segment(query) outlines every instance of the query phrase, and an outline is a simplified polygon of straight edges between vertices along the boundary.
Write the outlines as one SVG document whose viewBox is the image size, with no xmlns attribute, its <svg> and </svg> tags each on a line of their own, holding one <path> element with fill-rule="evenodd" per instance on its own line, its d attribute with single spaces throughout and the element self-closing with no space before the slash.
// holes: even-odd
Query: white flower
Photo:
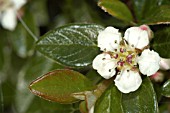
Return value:
<svg viewBox="0 0 170 113">
<path fill-rule="evenodd" d="M 12 31 L 13 30 L 14 30 L 17 24 L 17 12 L 26 2 L 26 0 L 0 0 L 0 22 L 3 27 L 4 28 Z"/>
<path fill-rule="evenodd" d="M 138 89 L 142 82 L 142 80 L 138 72 L 133 71 L 129 70 L 126 69 L 126 70 L 121 71 L 120 75 L 117 75 L 115 81 L 114 79 L 115 83 L 115 84 L 120 91 L 124 93 L 127 93 L 135 91 Z"/>
<path fill-rule="evenodd" d="M 103 78 L 108 79 L 114 76 L 116 72 L 115 69 L 117 65 L 114 59 L 111 59 L 110 55 L 108 54 L 102 53 L 104 54 L 100 54 L 97 56 L 96 57 L 93 61 L 93 68 L 97 70 L 97 71 Z"/>
<path fill-rule="evenodd" d="M 118 31 L 118 29 L 116 29 L 113 27 L 107 27 L 104 31 L 100 32 L 98 36 L 98 47 L 100 47 L 100 50 L 105 51 L 115 51 L 113 50 L 118 48 L 116 47 L 118 47 L 121 40 L 122 40 L 121 35 Z"/>
<path fill-rule="evenodd" d="M 139 72 L 140 71 L 143 74 L 148 76 L 152 75 L 158 71 L 160 67 L 160 57 L 157 53 L 152 50 L 146 49 L 148 44 L 149 44 L 149 37 L 150 39 L 152 33 L 148 26 L 144 25 L 143 25 L 139 27 L 132 27 L 126 30 L 125 35 L 123 40 L 120 36 L 120 34 L 117 29 L 116 29 L 112 27 L 107 27 L 103 32 L 99 33 L 98 40 L 98 48 L 99 46 L 102 51 L 105 51 L 103 53 L 96 56 L 96 57 L 93 61 L 93 67 L 103 78 L 108 79 L 114 76 L 117 70 L 121 73 L 120 74 L 116 76 L 115 83 L 117 87 L 121 92 L 126 93 L 132 92 L 138 89 L 140 86 L 142 82 Z M 138 69 L 138 64 L 139 66 L 139 70 Z"/>
<path fill-rule="evenodd" d="M 129 45 L 133 46 L 138 49 L 142 49 L 148 45 L 149 43 L 149 35 L 147 31 L 148 30 L 145 30 L 139 27 L 130 27 L 132 28 L 128 28 L 125 32 L 125 34 L 124 38 L 127 42 L 128 40 Z"/>
<path fill-rule="evenodd" d="M 149 49 L 145 49 L 142 53 L 140 57 L 138 57 L 138 61 L 140 72 L 145 75 L 150 76 L 154 74 L 159 70 L 160 66 L 159 67 L 160 63 L 160 59 L 161 61 L 159 54 L 153 51 L 154 50 L 150 51 Z"/>
</svg>

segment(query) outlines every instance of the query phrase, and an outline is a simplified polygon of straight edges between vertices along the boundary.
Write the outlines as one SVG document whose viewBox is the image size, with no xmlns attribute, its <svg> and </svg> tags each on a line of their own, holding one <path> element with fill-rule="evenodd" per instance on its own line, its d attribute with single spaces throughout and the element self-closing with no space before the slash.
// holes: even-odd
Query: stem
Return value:
<svg viewBox="0 0 170 113">
<path fill-rule="evenodd" d="M 132 21 L 131 20 L 130 25 L 135 26 L 138 24 L 136 23 Z"/>
<path fill-rule="evenodd" d="M 36 42 L 38 39 L 30 29 L 23 20 L 17 12 L 17 16 L 19 20 L 22 24 L 23 26 L 26 30 L 32 37 Z"/>
<path fill-rule="evenodd" d="M 94 95 L 98 98 L 102 95 L 105 90 L 113 83 L 113 78 L 109 78 L 111 79 L 106 79 L 102 81 L 102 82 L 98 84 L 96 90 L 94 91 Z"/>
</svg>

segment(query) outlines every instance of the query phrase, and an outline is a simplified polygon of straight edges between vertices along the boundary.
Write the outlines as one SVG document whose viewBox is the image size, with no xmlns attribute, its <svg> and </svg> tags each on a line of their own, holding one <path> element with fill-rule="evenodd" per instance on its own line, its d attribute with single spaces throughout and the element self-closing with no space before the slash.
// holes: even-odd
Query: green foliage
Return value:
<svg viewBox="0 0 170 113">
<path fill-rule="evenodd" d="M 35 98 L 30 92 L 28 89 L 28 87 L 33 78 L 36 79 L 38 76 L 43 74 L 47 72 L 52 69 L 53 63 L 51 62 L 47 59 L 42 56 L 37 54 L 37 55 L 34 56 L 34 58 L 28 59 L 28 60 L 25 64 L 20 71 L 18 75 L 17 86 L 16 90 L 15 103 L 17 110 L 18 113 L 28 112 L 27 111 L 27 109 L 29 109 Z M 25 105 L 21 104 L 24 102 L 23 101 L 27 101 L 27 103 L 23 104 Z M 43 67 L 43 71 L 42 69 Z"/>
<path fill-rule="evenodd" d="M 168 5 L 164 5 L 166 6 L 162 6 L 154 7 L 156 8 L 152 10 L 151 13 L 152 14 L 148 14 L 146 19 L 142 20 L 142 22 L 140 23 L 145 24 L 151 25 L 160 24 L 169 24 L 170 22 L 170 15 L 169 17 L 170 13 L 170 6 Z"/>
<path fill-rule="evenodd" d="M 151 82 L 149 78 L 145 77 L 147 78 L 143 79 L 141 87 L 136 92 L 127 94 L 128 95 L 124 94 L 122 97 L 122 99 L 124 111 L 128 113 L 129 112 L 136 112 L 153 113 L 158 113 L 158 106 L 156 94 L 153 87 Z"/>
<path fill-rule="evenodd" d="M 38 51 L 57 62 L 66 66 L 73 67 L 84 67 L 90 65 L 95 56 L 99 53 L 98 46 L 97 48 L 96 42 L 98 33 L 103 29 L 103 27 L 99 25 L 93 24 L 72 24 L 74 25 L 69 25 L 54 29 L 54 30 L 48 32 L 48 33 L 41 37 L 42 38 L 38 41 L 36 46 Z"/>
<path fill-rule="evenodd" d="M 32 37 L 23 26 L 20 22 L 13 32 L 8 32 L 7 38 L 9 38 L 10 42 L 13 47 L 13 48 L 17 54 L 19 56 L 23 58 L 27 58 L 25 57 L 30 56 L 32 55 L 34 50 L 33 47 L 34 49 L 34 44 L 35 42 L 33 38 Z M 39 29 L 38 29 L 34 19 L 32 13 L 28 11 L 25 12 L 28 14 L 24 15 L 23 20 L 27 26 L 33 33 L 34 34 L 37 36 L 39 35 Z"/>
<path fill-rule="evenodd" d="M 121 112 L 127 113 L 131 112 L 134 113 L 138 112 L 151 113 L 156 113 L 158 112 L 158 108 L 156 95 L 151 82 L 149 79 L 149 78 L 146 77 L 143 81 L 143 82 L 139 89 L 136 91 L 132 93 L 127 94 L 123 94 L 118 91 L 115 85 L 111 85 L 103 94 L 98 100 L 96 103 L 95 112 L 96 113 L 123 113 Z"/>
<path fill-rule="evenodd" d="M 30 89 L 32 92 L 33 93 L 45 99 L 61 103 L 66 103 L 64 104 L 72 103 L 77 101 L 77 99 L 76 99 L 72 96 L 74 92 L 75 93 L 82 92 L 87 90 L 91 90 L 95 87 L 93 87 L 91 82 L 81 74 L 77 72 L 69 70 L 57 70 L 48 73 L 34 81 L 30 84 Z"/>
<path fill-rule="evenodd" d="M 154 32 L 154 37 L 150 43 L 151 49 L 159 53 L 160 56 L 166 58 L 170 58 L 170 25 L 161 25 L 170 23 L 170 0 L 86 0 L 64 0 L 60 1 L 54 0 L 31 0 L 17 13 L 20 14 L 23 21 L 18 21 L 18 25 L 14 31 L 9 31 L 5 30 L 0 26 L 0 100 L 0 112 L 5 113 L 66 113 L 88 113 L 88 110 L 93 106 L 95 106 L 95 113 L 134 113 L 138 112 L 143 113 L 157 113 L 168 112 L 168 105 L 163 103 L 169 103 L 170 91 L 170 82 L 169 77 L 165 77 L 165 83 L 154 83 L 154 89 L 152 83 L 148 77 L 142 77 L 143 80 L 142 84 L 138 90 L 132 93 L 124 94 L 119 91 L 114 84 L 114 77 L 109 80 L 105 80 L 95 71 L 91 68 L 91 64 L 95 56 L 100 53 L 99 49 L 97 46 L 97 37 L 99 32 L 103 30 L 105 26 L 112 26 L 120 29 L 120 31 L 125 31 L 126 27 L 144 24 L 149 25 Z M 35 35 L 37 39 L 33 39 L 31 32 Z M 29 84 L 31 92 L 29 90 Z M 36 97 L 38 96 L 43 98 Z"/>
<path fill-rule="evenodd" d="M 114 16 L 119 19 L 120 19 L 129 23 L 133 21 L 133 18 L 131 13 L 127 6 L 122 2 L 118 0 L 100 0 L 98 3 L 99 6 L 106 12 L 107 12 L 113 16 Z"/>
<path fill-rule="evenodd" d="M 116 86 L 112 84 L 103 94 L 97 101 L 95 107 L 95 112 L 93 113 L 122 113 L 123 111 L 121 103 L 122 97 L 122 96 L 121 92 L 117 90 Z"/>
<path fill-rule="evenodd" d="M 162 88 L 162 95 L 167 96 L 165 97 L 170 97 L 170 80 L 167 80 L 164 84 Z"/>
<path fill-rule="evenodd" d="M 155 33 L 155 36 L 153 40 L 153 45 L 152 46 L 154 50 L 158 52 L 160 56 L 166 58 L 170 58 L 170 52 L 167 51 L 170 51 L 170 27 L 167 27 L 167 28 L 160 30 L 159 31 Z"/>
<path fill-rule="evenodd" d="M 165 0 L 160 1 L 156 0 L 148 0 L 150 1 L 144 0 L 133 0 L 133 6 L 135 14 L 137 21 L 138 22 L 140 23 L 138 24 L 147 24 L 151 25 L 160 24 L 165 24 L 170 23 L 169 8 L 170 7 L 167 3 L 166 6 L 163 2 L 167 1 Z"/>
</svg>

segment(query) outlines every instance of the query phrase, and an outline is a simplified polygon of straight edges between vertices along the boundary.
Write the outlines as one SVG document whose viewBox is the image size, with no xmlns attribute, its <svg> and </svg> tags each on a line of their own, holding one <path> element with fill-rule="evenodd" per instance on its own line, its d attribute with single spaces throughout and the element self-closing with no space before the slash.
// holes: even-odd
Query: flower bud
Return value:
<svg viewBox="0 0 170 113">
<path fill-rule="evenodd" d="M 160 65 L 160 69 L 163 70 L 169 70 L 170 68 L 170 59 L 161 58 Z"/>
<path fill-rule="evenodd" d="M 164 78 L 164 74 L 161 72 L 159 71 L 157 72 L 151 76 L 149 77 L 156 82 L 163 82 Z"/>
</svg>

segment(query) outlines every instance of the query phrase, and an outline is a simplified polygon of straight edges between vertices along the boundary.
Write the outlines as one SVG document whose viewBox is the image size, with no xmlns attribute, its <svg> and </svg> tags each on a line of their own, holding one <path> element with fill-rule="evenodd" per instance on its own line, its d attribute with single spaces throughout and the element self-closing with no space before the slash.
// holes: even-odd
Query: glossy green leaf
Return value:
<svg viewBox="0 0 170 113">
<path fill-rule="evenodd" d="M 123 113 L 123 111 L 121 103 L 121 98 L 122 100 L 121 96 L 122 96 L 121 92 L 117 90 L 116 86 L 112 84 L 102 95 L 97 101 L 95 105 L 95 109 L 94 113 Z"/>
<path fill-rule="evenodd" d="M 117 18 L 130 23 L 131 22 L 133 21 L 133 18 L 131 13 L 127 6 L 122 2 L 118 0 L 100 0 L 98 3 L 99 6 L 106 12 L 107 12 L 111 15 Z"/>
<path fill-rule="evenodd" d="M 96 103 L 95 108 L 95 113 L 157 113 L 158 111 L 157 99 L 156 94 L 154 91 L 154 89 L 151 82 L 149 78 L 145 77 L 143 81 L 141 86 L 140 87 L 137 91 L 131 93 L 125 94 L 121 93 L 119 90 L 118 91 L 115 85 L 111 85 L 103 94 L 98 100 Z"/>
<path fill-rule="evenodd" d="M 167 80 L 162 87 L 162 95 L 168 97 L 170 97 L 170 80 Z"/>
<path fill-rule="evenodd" d="M 92 84 L 86 77 L 79 73 L 75 71 L 69 70 L 56 70 L 51 72 L 50 72 L 41 77 L 34 81 L 30 84 L 30 88 L 31 92 L 45 99 L 61 103 L 66 103 L 64 104 L 72 103 L 77 101 L 77 99 L 73 98 L 72 94 L 74 93 L 81 92 L 89 90 L 91 90 L 95 87 L 92 86 Z"/>
<path fill-rule="evenodd" d="M 132 93 L 127 94 L 123 94 L 122 97 L 122 101 L 123 111 L 126 113 L 158 113 L 158 106 L 156 94 L 153 87 L 151 82 L 149 78 L 147 77 L 143 79 L 142 84 L 138 90 Z"/>
<path fill-rule="evenodd" d="M 170 51 L 169 53 L 170 49 L 170 27 L 167 27 L 167 28 L 160 30 L 157 32 L 156 32 L 154 36 L 155 36 L 153 39 L 153 44 L 151 45 L 154 50 L 159 53 L 160 56 L 166 58 L 170 58 Z"/>
<path fill-rule="evenodd" d="M 37 50 L 43 54 L 44 55 L 64 65 L 72 67 L 82 67 L 87 66 L 91 64 L 95 56 L 98 54 L 99 50 L 96 44 L 97 40 L 97 36 L 100 31 L 103 30 L 103 27 L 99 25 L 93 24 L 75 24 L 71 25 L 68 25 L 54 29 L 54 30 L 48 32 L 48 33 L 41 37 L 41 38 L 37 43 Z"/>
</svg>

